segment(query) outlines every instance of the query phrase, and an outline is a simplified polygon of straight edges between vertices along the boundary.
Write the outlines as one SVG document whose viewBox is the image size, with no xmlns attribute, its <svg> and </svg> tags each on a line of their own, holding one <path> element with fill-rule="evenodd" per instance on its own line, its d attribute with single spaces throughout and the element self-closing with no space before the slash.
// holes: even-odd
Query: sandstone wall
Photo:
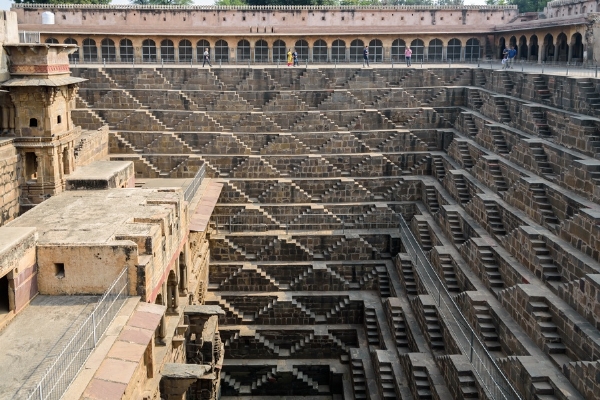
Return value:
<svg viewBox="0 0 600 400">
<path fill-rule="evenodd" d="M 12 141 L 9 140 L 0 142 L 0 227 L 18 216 L 19 212 L 19 197 L 20 193 L 19 186 L 19 182 L 21 179 L 21 163 L 15 147 L 12 145 Z"/>
</svg>

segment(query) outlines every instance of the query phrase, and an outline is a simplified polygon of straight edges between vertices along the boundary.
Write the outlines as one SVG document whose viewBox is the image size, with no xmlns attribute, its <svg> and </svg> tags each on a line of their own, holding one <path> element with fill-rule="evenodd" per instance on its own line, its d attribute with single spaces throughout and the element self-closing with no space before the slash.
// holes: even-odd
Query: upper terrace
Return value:
<svg viewBox="0 0 600 400">
<path fill-rule="evenodd" d="M 372 32 L 458 32 L 488 32 L 492 26 L 505 23 L 517 16 L 517 6 L 384 6 L 380 7 L 288 6 L 266 7 L 164 6 L 100 5 L 59 5 L 15 4 L 12 9 L 17 12 L 20 29 L 45 32 L 115 33 L 115 25 L 121 33 L 190 33 L 191 28 L 195 34 L 212 34 L 219 28 L 219 34 L 284 33 L 310 35 L 316 32 L 363 33 L 366 25 Z M 55 24 L 42 25 L 41 13 L 45 11 L 52 11 L 55 15 Z"/>
</svg>

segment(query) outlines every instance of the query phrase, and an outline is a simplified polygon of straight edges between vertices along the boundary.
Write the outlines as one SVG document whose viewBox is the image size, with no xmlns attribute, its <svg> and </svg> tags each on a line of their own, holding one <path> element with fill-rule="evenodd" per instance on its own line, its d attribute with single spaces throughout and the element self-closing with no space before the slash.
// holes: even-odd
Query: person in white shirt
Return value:
<svg viewBox="0 0 600 400">
<path fill-rule="evenodd" d="M 203 68 L 207 62 L 208 63 L 210 68 L 211 67 L 212 67 L 210 60 L 210 56 L 208 48 L 205 48 L 205 50 L 203 54 Z"/>
</svg>

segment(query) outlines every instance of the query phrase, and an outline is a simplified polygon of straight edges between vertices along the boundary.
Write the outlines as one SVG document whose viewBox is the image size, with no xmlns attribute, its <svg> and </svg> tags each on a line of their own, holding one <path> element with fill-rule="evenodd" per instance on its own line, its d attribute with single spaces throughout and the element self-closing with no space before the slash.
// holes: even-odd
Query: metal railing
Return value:
<svg viewBox="0 0 600 400">
<path fill-rule="evenodd" d="M 202 183 L 204 178 L 206 174 L 206 164 L 203 164 L 198 171 L 189 186 L 185 189 L 184 196 L 185 201 L 190 202 L 194 197 L 198 189 Z"/>
<path fill-rule="evenodd" d="M 270 216 L 273 222 L 265 223 L 265 216 L 255 215 L 232 216 L 224 215 L 212 215 L 210 221 L 215 230 L 220 233 L 227 232 L 265 232 L 271 230 L 279 230 L 292 231 L 305 230 L 309 231 L 320 230 L 337 230 L 362 229 L 366 230 L 373 229 L 397 229 L 398 225 L 395 217 L 387 221 L 361 221 L 360 218 L 364 217 L 364 214 L 310 214 L 302 215 L 301 219 L 297 220 L 298 214 L 288 214 L 282 215 L 274 214 Z M 331 221 L 332 218 L 338 219 L 338 221 Z M 324 217 L 330 221 L 324 221 Z"/>
<path fill-rule="evenodd" d="M 127 297 L 128 276 L 126 267 L 101 297 L 94 309 L 71 338 L 42 377 L 40 381 L 27 398 L 29 400 L 57 400 L 61 399 L 98 343 L 100 339 L 124 303 Z"/>
<path fill-rule="evenodd" d="M 448 291 L 440 277 L 421 248 L 405 220 L 400 215 L 400 232 L 401 240 L 413 263 L 414 269 L 429 295 L 433 297 L 448 329 L 452 332 L 457 344 L 469 361 L 482 386 L 489 398 L 495 399 L 516 400 L 522 398 L 501 370 L 495 360 L 489 353 L 480 339 L 477 333 L 473 330 Z"/>
</svg>

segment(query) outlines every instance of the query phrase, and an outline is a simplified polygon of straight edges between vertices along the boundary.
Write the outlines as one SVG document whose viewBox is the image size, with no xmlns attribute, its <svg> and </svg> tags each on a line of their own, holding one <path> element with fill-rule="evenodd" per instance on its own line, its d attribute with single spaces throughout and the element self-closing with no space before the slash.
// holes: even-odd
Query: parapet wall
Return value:
<svg viewBox="0 0 600 400">
<path fill-rule="evenodd" d="M 168 6 L 70 5 L 14 4 L 12 9 L 17 12 L 19 24 L 28 25 L 41 25 L 41 12 L 49 11 L 55 13 L 55 24 L 59 26 L 116 26 L 122 31 L 124 23 L 129 27 L 145 27 L 168 31 L 185 30 L 196 28 L 212 33 L 216 27 L 222 32 L 248 32 L 259 27 L 273 27 L 278 33 L 297 31 L 309 28 L 316 28 L 331 32 L 343 32 L 359 27 L 381 30 L 405 26 L 418 31 L 420 26 L 430 31 L 432 26 L 468 26 L 470 31 L 489 31 L 495 25 L 505 23 L 519 13 L 515 6 L 442 6 L 432 7 L 410 6 L 370 7 L 338 7 L 312 6 L 260 7 Z"/>
</svg>

